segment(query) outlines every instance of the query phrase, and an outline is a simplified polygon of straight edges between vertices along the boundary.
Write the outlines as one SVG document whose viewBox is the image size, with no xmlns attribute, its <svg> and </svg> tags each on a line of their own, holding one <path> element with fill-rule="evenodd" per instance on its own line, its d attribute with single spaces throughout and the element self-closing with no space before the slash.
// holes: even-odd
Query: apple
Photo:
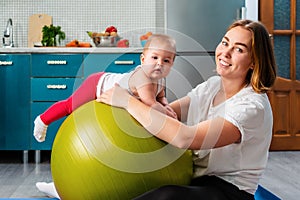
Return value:
<svg viewBox="0 0 300 200">
<path fill-rule="evenodd" d="M 117 28 L 113 26 L 110 26 L 106 28 L 105 32 L 111 33 L 112 32 L 117 32 Z"/>
<path fill-rule="evenodd" d="M 123 40 L 119 40 L 117 43 L 117 47 L 129 47 L 129 40 L 125 39 L 121 39 Z"/>
</svg>

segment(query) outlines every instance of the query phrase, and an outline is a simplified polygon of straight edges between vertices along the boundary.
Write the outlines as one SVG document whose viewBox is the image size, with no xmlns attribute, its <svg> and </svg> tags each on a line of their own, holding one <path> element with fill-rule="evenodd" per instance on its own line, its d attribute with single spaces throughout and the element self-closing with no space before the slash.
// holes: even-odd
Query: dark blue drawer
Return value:
<svg viewBox="0 0 300 200">
<path fill-rule="evenodd" d="M 32 78 L 31 81 L 31 100 L 34 101 L 56 101 L 68 98 L 78 87 L 82 82 L 84 80 L 80 78 Z"/>
<path fill-rule="evenodd" d="M 97 72 L 102 71 L 120 73 L 128 72 L 140 64 L 140 53 L 127 53 L 123 54 L 117 53 L 114 54 L 110 53 L 104 53 L 102 54 L 86 54 L 84 57 L 84 76 L 86 77 L 91 74 Z"/>
<path fill-rule="evenodd" d="M 82 77 L 83 75 L 83 66 L 82 68 L 83 60 L 83 55 L 81 54 L 67 54 L 69 55 L 63 54 L 32 54 L 32 64 L 31 73 L 32 77 Z"/>
</svg>

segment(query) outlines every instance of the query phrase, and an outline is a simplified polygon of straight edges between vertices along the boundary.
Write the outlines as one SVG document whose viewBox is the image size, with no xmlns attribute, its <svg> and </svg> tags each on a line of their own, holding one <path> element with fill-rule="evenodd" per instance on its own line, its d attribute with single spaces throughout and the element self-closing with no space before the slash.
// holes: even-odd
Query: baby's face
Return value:
<svg viewBox="0 0 300 200">
<path fill-rule="evenodd" d="M 149 49 L 141 56 L 141 60 L 145 73 L 152 79 L 160 79 L 166 77 L 169 73 L 174 63 L 174 60 L 175 54 L 171 52 L 165 50 L 159 49 Z"/>
</svg>

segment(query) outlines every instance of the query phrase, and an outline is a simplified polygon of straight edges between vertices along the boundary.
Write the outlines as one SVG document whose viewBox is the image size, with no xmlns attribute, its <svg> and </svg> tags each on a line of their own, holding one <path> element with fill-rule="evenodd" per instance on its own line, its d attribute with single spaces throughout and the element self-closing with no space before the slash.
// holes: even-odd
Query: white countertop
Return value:
<svg viewBox="0 0 300 200">
<path fill-rule="evenodd" d="M 59 53 L 63 54 L 74 53 L 74 54 L 79 53 L 141 53 L 143 49 L 142 47 L 131 47 L 127 48 L 109 47 L 93 47 L 89 48 L 75 47 L 34 47 L 30 48 L 24 47 L 14 47 L 10 48 L 0 48 L 0 54 L 24 54 L 39 53 L 43 54 L 48 53 Z M 205 56 L 211 54 L 209 55 L 214 55 L 214 53 L 212 52 L 198 51 L 188 51 L 184 50 L 184 51 L 177 52 L 178 55 L 203 55 Z"/>
<path fill-rule="evenodd" d="M 108 47 L 107 48 L 103 47 L 93 47 L 89 48 L 73 47 L 37 47 L 27 48 L 17 47 L 14 47 L 10 48 L 0 48 L 0 54 L 9 54 L 13 53 L 16 54 L 37 53 L 141 53 L 142 51 L 142 47 L 132 48 L 133 47 L 128 48 Z"/>
</svg>

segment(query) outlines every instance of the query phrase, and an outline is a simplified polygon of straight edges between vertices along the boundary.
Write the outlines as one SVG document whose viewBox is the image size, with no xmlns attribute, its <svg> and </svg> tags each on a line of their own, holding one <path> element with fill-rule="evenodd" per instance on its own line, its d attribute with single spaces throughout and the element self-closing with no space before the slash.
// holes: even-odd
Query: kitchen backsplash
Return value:
<svg viewBox="0 0 300 200">
<path fill-rule="evenodd" d="M 66 38 L 61 45 L 62 45 L 74 39 L 91 42 L 91 41 L 86 32 L 87 31 L 91 31 L 100 32 L 104 31 L 106 27 L 112 25 L 116 26 L 121 37 L 129 39 L 131 47 L 140 47 L 139 36 L 147 31 L 162 32 L 164 25 L 164 0 L 157 0 L 153 1 L 145 0 L 62 0 L 15 0 L 5 1 L 1 0 L 0 4 L 2 11 L 0 14 L 0 20 L 1 47 L 2 45 L 2 38 L 8 19 L 11 18 L 13 23 L 13 38 L 16 47 L 28 47 L 28 28 L 29 16 L 43 13 L 52 16 L 52 21 L 54 26 L 61 26 L 62 31 L 66 32 Z"/>
</svg>

